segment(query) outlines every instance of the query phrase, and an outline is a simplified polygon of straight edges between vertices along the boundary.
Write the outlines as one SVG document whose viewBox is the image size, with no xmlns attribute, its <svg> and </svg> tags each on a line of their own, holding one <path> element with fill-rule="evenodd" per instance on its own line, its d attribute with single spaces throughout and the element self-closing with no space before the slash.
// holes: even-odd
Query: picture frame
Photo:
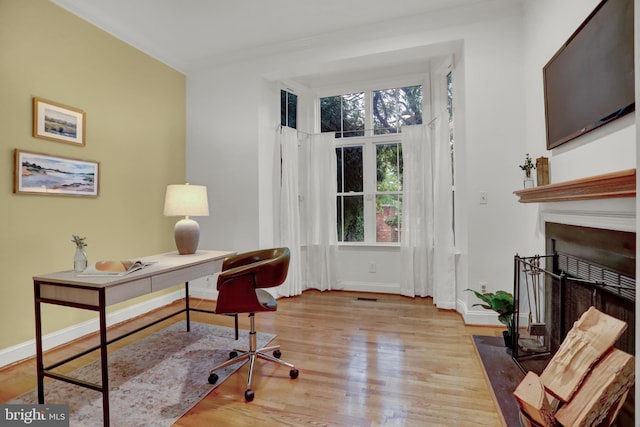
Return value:
<svg viewBox="0 0 640 427">
<path fill-rule="evenodd" d="M 97 197 L 99 193 L 99 162 L 76 159 L 14 149 L 14 193 L 38 194 L 45 195 L 63 195 L 74 196 Z"/>
<path fill-rule="evenodd" d="M 85 146 L 86 140 L 85 136 L 86 132 L 86 125 L 85 127 L 86 116 L 85 112 L 79 109 L 36 97 L 33 97 L 33 136 L 39 138 L 81 146 Z"/>
</svg>

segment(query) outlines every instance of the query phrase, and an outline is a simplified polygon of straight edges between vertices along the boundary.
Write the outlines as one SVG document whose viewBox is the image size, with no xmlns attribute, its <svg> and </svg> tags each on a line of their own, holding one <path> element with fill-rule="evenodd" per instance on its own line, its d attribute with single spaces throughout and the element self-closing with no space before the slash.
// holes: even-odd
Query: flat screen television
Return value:
<svg viewBox="0 0 640 427">
<path fill-rule="evenodd" d="M 546 123 L 547 149 L 551 149 L 615 120 L 635 110 L 634 63 L 634 0 L 603 0 L 544 67 L 543 74 Z"/>
</svg>

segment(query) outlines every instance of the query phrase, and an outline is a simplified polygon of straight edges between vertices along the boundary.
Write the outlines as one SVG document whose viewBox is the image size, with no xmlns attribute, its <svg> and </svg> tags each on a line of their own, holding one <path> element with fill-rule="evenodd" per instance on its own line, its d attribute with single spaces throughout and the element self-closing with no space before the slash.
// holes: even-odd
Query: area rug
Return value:
<svg viewBox="0 0 640 427">
<path fill-rule="evenodd" d="M 186 332 L 186 321 L 180 321 L 135 343 L 109 354 L 109 397 L 111 425 L 132 427 L 167 426 L 171 425 L 240 367 L 239 363 L 218 371 L 219 378 L 215 386 L 208 383 L 209 370 L 214 366 L 227 360 L 232 348 L 245 348 L 248 343 L 248 331 L 239 330 L 239 341 L 235 341 L 235 329 L 195 322 L 191 321 L 191 332 Z M 100 392 L 55 380 L 45 382 L 45 402 L 51 404 L 57 403 L 69 405 L 70 417 L 70 426 L 102 426 L 102 396 Z M 99 360 L 74 371 L 69 376 L 100 384 Z M 37 404 L 37 391 L 35 390 L 7 403 L 24 404 Z M 273 339 L 276 335 L 257 333 L 257 344 L 260 348 Z"/>
</svg>

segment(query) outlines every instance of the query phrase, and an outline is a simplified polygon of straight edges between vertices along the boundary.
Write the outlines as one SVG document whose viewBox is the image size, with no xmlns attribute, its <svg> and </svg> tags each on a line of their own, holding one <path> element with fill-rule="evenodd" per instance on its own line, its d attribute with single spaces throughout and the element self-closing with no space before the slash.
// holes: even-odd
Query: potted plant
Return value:
<svg viewBox="0 0 640 427">
<path fill-rule="evenodd" d="M 524 185 L 525 188 L 529 188 L 533 187 L 533 178 L 531 175 L 531 171 L 536 168 L 528 152 L 525 157 L 525 162 L 521 165 L 518 166 L 525 172 Z"/>
<path fill-rule="evenodd" d="M 471 306 L 480 306 L 486 309 L 492 310 L 498 313 L 498 320 L 507 327 L 507 331 L 503 331 L 506 346 L 511 349 L 513 344 L 512 340 L 513 335 L 513 316 L 515 312 L 514 299 L 513 295 L 508 292 L 500 290 L 493 293 L 489 292 L 481 293 L 471 289 L 466 289 L 466 291 L 471 291 L 483 302 L 474 304 Z"/>
</svg>

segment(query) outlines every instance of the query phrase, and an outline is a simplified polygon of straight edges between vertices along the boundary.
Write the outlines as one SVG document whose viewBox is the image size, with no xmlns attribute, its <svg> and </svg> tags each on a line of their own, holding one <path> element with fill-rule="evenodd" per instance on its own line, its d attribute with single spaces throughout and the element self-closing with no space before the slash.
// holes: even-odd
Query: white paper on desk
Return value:
<svg viewBox="0 0 640 427">
<path fill-rule="evenodd" d="M 105 261 L 99 261 L 88 267 L 82 272 L 77 274 L 79 276 L 123 276 L 146 267 L 154 263 L 155 262 L 131 261 L 116 261 L 109 260 Z"/>
</svg>

